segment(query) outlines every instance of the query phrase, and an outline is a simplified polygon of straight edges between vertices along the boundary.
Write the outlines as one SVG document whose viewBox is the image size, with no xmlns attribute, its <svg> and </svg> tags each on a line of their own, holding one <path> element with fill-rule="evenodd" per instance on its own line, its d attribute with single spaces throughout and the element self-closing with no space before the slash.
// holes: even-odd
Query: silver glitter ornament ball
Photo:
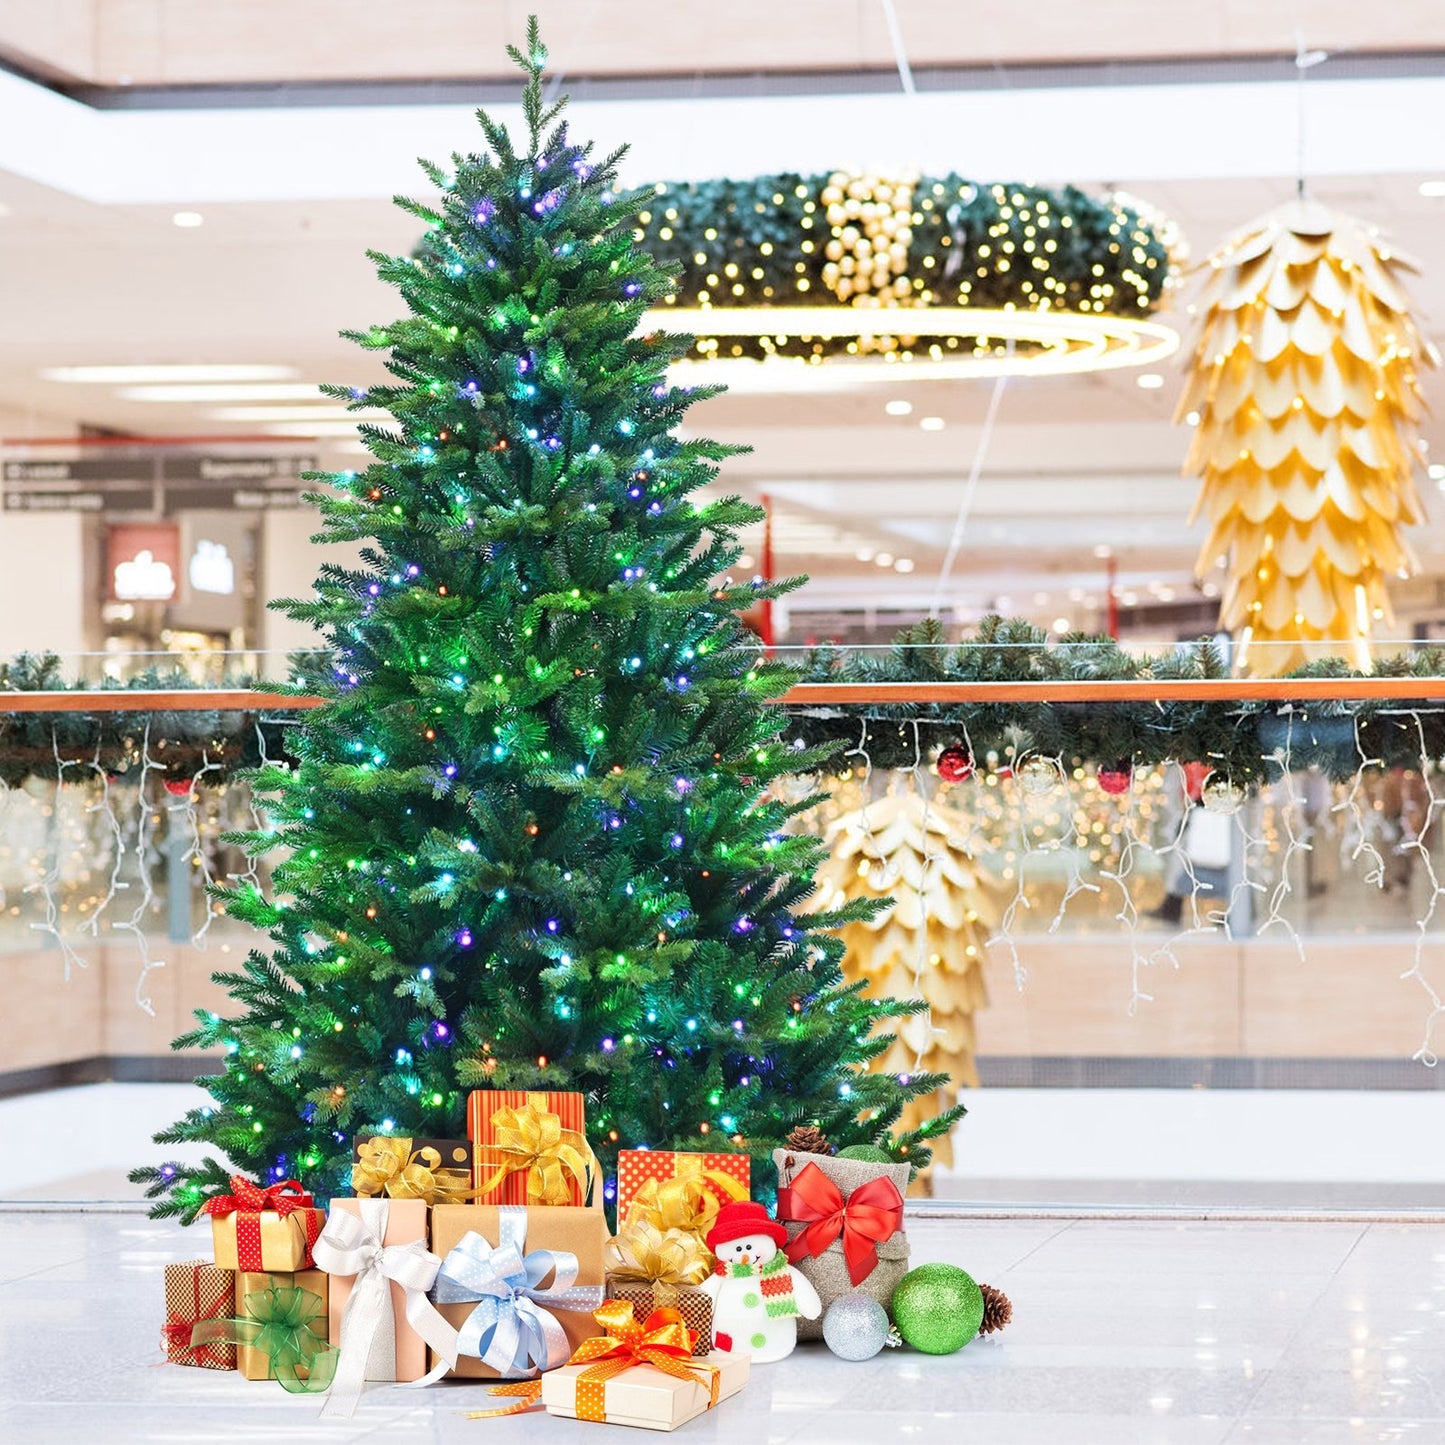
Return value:
<svg viewBox="0 0 1445 1445">
<path fill-rule="evenodd" d="M 856 1293 L 840 1297 L 827 1307 L 822 1322 L 824 1340 L 831 1351 L 840 1358 L 851 1361 L 866 1361 L 878 1354 L 886 1342 L 889 1330 L 889 1320 L 886 1311 L 878 1301 L 867 1295 Z"/>
</svg>

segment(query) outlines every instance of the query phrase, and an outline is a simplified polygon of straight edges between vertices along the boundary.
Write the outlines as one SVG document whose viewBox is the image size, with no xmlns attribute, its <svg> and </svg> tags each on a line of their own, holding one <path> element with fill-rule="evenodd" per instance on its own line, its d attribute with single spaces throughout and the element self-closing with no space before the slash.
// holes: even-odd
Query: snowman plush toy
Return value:
<svg viewBox="0 0 1445 1445">
<path fill-rule="evenodd" d="M 749 1353 L 754 1364 L 781 1360 L 792 1352 L 797 1342 L 797 1318 L 817 1319 L 823 1308 L 813 1285 L 791 1266 L 782 1250 L 787 1238 L 785 1227 L 770 1218 L 762 1203 L 737 1200 L 722 1207 L 705 1241 L 717 1260 L 714 1274 L 699 1287 L 712 1297 L 714 1309 L 714 1349 Z"/>
</svg>

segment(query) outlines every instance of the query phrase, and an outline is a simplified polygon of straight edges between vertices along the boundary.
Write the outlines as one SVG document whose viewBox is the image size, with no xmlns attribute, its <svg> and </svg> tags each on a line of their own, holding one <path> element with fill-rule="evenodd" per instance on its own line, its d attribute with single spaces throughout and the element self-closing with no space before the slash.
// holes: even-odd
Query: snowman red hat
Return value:
<svg viewBox="0 0 1445 1445">
<path fill-rule="evenodd" d="M 787 1242 L 787 1232 L 783 1225 L 771 1219 L 763 1205 L 753 1201 L 735 1201 L 724 1205 L 719 1212 L 713 1226 L 705 1236 L 705 1244 L 716 1255 L 721 1246 L 731 1241 L 754 1236 L 767 1236 L 780 1249 Z"/>
</svg>

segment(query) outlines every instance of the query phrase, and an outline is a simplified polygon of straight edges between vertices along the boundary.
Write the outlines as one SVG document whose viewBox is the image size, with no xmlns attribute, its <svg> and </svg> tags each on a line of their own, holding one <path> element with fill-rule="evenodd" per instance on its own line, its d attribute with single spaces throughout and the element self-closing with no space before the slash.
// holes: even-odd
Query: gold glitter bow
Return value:
<svg viewBox="0 0 1445 1445">
<path fill-rule="evenodd" d="M 358 1157 L 353 1166 L 351 1180 L 354 1193 L 359 1197 L 386 1196 L 401 1199 L 421 1199 L 428 1205 L 460 1203 L 474 1197 L 469 1171 L 450 1167 L 442 1168 L 440 1152 L 429 1145 L 413 1151 L 411 1138 L 374 1136 L 358 1146 Z"/>
<path fill-rule="evenodd" d="M 644 1220 L 632 1220 L 618 1236 L 608 1241 L 604 1251 L 607 1274 L 613 1281 L 645 1283 L 652 1285 L 655 1308 L 675 1305 L 679 1288 L 698 1286 L 710 1276 L 714 1262 L 714 1256 L 696 1236 L 679 1228 L 660 1230 Z"/>
<path fill-rule="evenodd" d="M 490 1116 L 495 1142 L 477 1147 L 477 1153 L 488 1165 L 496 1165 L 496 1171 L 476 1193 L 484 1197 L 512 1173 L 526 1171 L 528 1205 L 569 1206 L 575 1202 L 572 1185 L 575 1181 L 582 1200 L 587 1199 L 595 1159 L 581 1133 L 563 1127 L 559 1116 L 546 1108 L 545 1094 L 529 1094 L 526 1105 L 521 1108 L 503 1107 Z"/>
<path fill-rule="evenodd" d="M 648 1179 L 633 1195 L 623 1224 L 645 1223 L 658 1232 L 681 1231 L 702 1241 L 712 1226 L 720 1208 L 719 1196 L 695 1173 L 688 1176 L 663 1181 Z"/>
</svg>

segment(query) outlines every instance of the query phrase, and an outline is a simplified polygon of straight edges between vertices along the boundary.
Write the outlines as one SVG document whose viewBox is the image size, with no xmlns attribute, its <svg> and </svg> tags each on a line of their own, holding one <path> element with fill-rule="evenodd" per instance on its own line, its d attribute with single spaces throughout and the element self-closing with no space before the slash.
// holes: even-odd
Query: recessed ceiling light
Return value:
<svg viewBox="0 0 1445 1445">
<path fill-rule="evenodd" d="M 1200 421 L 1200 414 L 1197 410 L 1193 410 L 1187 413 L 1185 420 L 1187 425 L 1192 426 L 1197 426 Z"/>
<path fill-rule="evenodd" d="M 1165 383 L 1165 378 L 1161 373 L 1141 373 L 1136 378 L 1136 383 L 1139 388 L 1148 390 L 1161 389 Z"/>
<path fill-rule="evenodd" d="M 912 559 L 906 558 L 899 558 L 894 563 L 894 569 L 900 573 L 910 573 L 914 570 L 915 564 Z"/>
<path fill-rule="evenodd" d="M 1445 464 L 1436 463 L 1430 465 L 1428 469 L 1428 474 L 1430 479 L 1438 481 L 1445 480 Z"/>
<path fill-rule="evenodd" d="M 1093 554 L 1096 558 L 1103 559 L 1107 559 L 1113 556 L 1113 549 L 1107 544 L 1098 544 L 1093 549 Z"/>
<path fill-rule="evenodd" d="M 892 565 L 894 559 L 891 553 L 885 552 L 881 552 L 875 555 L 875 562 L 878 567 L 888 567 Z"/>
<path fill-rule="evenodd" d="M 1054 618 L 1052 626 L 1055 632 L 1062 634 L 1068 632 L 1071 627 L 1071 619 L 1067 617 L 1062 616 Z"/>
<path fill-rule="evenodd" d="M 185 210 L 174 213 L 172 217 L 173 224 L 179 228 L 198 228 L 204 224 L 204 215 L 195 211 Z"/>
<path fill-rule="evenodd" d="M 256 382 L 285 380 L 297 374 L 294 368 L 279 365 L 159 364 L 67 366 L 40 369 L 42 379 L 65 383 L 117 385 L 152 382 Z"/>
<path fill-rule="evenodd" d="M 116 394 L 126 400 L 165 403 L 271 401 L 318 401 L 323 399 L 315 383 L 279 383 L 247 384 L 189 384 L 123 387 Z"/>
<path fill-rule="evenodd" d="M 738 565 L 741 567 L 752 567 L 754 564 L 754 559 L 751 554 L 744 553 L 738 557 Z"/>
<path fill-rule="evenodd" d="M 861 547 L 856 550 L 855 555 L 856 559 L 860 562 L 868 562 L 872 560 L 874 556 L 874 549 L 867 547 Z"/>
<path fill-rule="evenodd" d="M 910 415 L 914 409 L 911 402 L 901 399 L 887 401 L 885 408 L 887 415 L 900 417 Z"/>
<path fill-rule="evenodd" d="M 1422 197 L 1433 198 L 1445 197 L 1445 180 L 1435 179 L 1422 182 L 1419 186 L 1419 193 Z"/>
<path fill-rule="evenodd" d="M 946 424 L 943 418 L 936 416 L 928 416 L 922 418 L 919 423 L 921 430 L 934 432 L 943 430 Z"/>
<path fill-rule="evenodd" d="M 1173 601 L 1176 595 L 1174 588 L 1165 586 L 1160 588 L 1156 595 L 1161 602 L 1166 603 Z"/>
</svg>

